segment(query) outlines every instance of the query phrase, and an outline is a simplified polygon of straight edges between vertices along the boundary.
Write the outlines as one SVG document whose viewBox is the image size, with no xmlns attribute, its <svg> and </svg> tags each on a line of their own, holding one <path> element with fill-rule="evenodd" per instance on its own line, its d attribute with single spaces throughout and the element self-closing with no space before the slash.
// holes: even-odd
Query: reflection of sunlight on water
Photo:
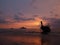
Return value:
<svg viewBox="0 0 60 45">
<path fill-rule="evenodd" d="M 0 45 L 40 45 L 43 43 L 45 45 L 60 45 L 60 33 L 59 36 L 56 32 L 56 34 L 52 33 L 48 35 L 41 35 L 41 37 L 39 36 L 35 36 L 31 35 L 27 36 L 26 35 L 20 36 L 22 35 L 18 36 L 11 36 L 13 35 L 5 36 L 7 35 L 3 36 L 5 35 L 0 35 Z M 43 41 L 43 42 L 42 43 L 42 41 Z M 1 43 L 2 43 L 3 44 L 1 44 Z"/>
<path fill-rule="evenodd" d="M 30 44 L 39 45 L 41 44 L 40 40 L 41 40 L 39 36 L 4 36 L 3 38 L 12 42 L 14 42 L 23 43 L 21 42 L 29 44 L 28 43 Z"/>
</svg>

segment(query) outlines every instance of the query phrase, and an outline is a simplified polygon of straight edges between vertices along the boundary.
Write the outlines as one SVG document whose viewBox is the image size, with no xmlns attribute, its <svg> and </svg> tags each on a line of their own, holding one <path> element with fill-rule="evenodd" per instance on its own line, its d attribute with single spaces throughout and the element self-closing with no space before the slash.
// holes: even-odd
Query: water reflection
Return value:
<svg viewBox="0 0 60 45">
<path fill-rule="evenodd" d="M 5 35 L 0 35 L 0 45 L 60 45 L 60 35 L 56 33 L 54 33 L 56 34 L 52 33 L 48 35 L 40 35 L 42 36 L 38 35 L 9 35 L 7 34 L 8 35 L 3 34 Z"/>
<path fill-rule="evenodd" d="M 42 34 L 41 37 L 41 45 L 50 45 L 50 36 L 48 35 Z"/>
<path fill-rule="evenodd" d="M 0 45 L 41 45 L 40 39 L 41 40 L 39 36 L 0 36 Z"/>
</svg>

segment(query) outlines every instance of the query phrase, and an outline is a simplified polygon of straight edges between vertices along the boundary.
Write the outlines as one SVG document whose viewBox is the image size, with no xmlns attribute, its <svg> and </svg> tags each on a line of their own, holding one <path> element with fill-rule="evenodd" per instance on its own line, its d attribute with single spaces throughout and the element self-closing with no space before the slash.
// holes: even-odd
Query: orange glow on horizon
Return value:
<svg viewBox="0 0 60 45">
<path fill-rule="evenodd" d="M 40 26 L 40 21 L 42 21 L 45 26 L 47 23 L 47 21 L 45 21 L 39 18 L 35 18 L 34 22 L 33 20 L 30 21 L 18 22 L 10 24 L 0 24 L 0 28 L 18 28 L 22 27 L 33 28 L 38 28 L 39 24 Z"/>
</svg>

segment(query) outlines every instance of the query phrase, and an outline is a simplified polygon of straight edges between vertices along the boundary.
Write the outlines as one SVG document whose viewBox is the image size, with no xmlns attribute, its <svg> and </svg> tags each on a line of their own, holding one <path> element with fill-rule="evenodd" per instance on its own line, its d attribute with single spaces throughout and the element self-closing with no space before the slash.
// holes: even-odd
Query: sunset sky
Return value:
<svg viewBox="0 0 60 45">
<path fill-rule="evenodd" d="M 40 21 L 42 20 L 44 24 L 48 24 L 48 22 L 51 26 L 52 27 L 60 30 L 59 26 L 60 28 L 60 0 L 0 0 L 0 28 L 19 28 L 25 26 L 23 27 L 32 28 L 38 28 L 40 25 Z"/>
</svg>

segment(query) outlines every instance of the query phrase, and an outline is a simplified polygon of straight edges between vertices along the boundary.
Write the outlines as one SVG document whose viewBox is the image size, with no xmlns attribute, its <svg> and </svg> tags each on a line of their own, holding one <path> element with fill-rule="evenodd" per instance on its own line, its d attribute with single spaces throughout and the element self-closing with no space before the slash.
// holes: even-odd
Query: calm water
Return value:
<svg viewBox="0 0 60 45">
<path fill-rule="evenodd" d="M 41 38 L 38 36 L 0 36 L 0 45 L 41 45 Z"/>
<path fill-rule="evenodd" d="M 27 33 L 25 34 L 25 33 L 23 34 L 22 33 L 20 34 L 19 33 L 17 34 L 17 33 L 0 33 L 0 45 L 60 45 L 60 33 L 51 33 L 49 35 L 42 35 L 40 33 Z M 19 34 L 19 35 L 18 35 Z"/>
</svg>

